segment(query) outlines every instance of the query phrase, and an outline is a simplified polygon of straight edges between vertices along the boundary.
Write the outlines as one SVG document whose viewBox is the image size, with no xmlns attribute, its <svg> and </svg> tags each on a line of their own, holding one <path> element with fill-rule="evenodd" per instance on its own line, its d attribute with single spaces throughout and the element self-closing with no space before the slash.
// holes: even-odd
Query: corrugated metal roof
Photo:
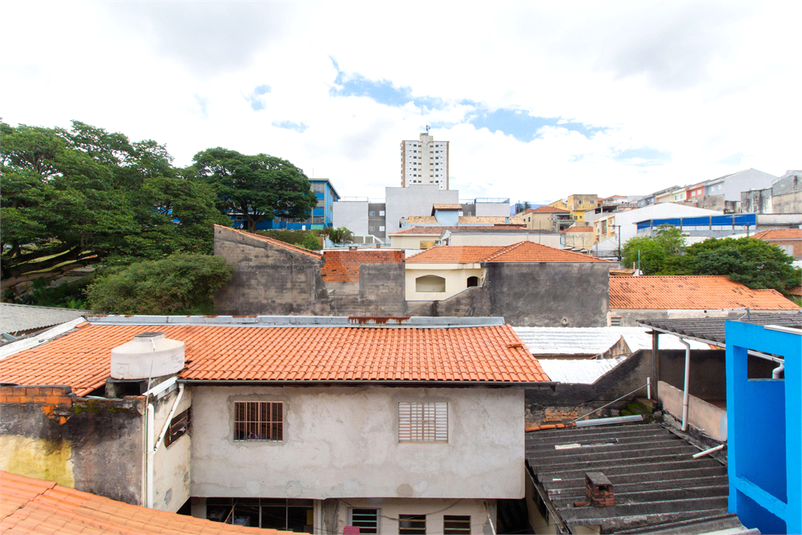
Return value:
<svg viewBox="0 0 802 535">
<path fill-rule="evenodd" d="M 751 312 L 748 316 L 744 313 L 735 318 L 701 318 L 654 320 L 641 320 L 640 323 L 651 326 L 662 331 L 708 341 L 713 344 L 723 347 L 725 343 L 725 321 L 737 321 L 761 325 L 774 325 L 793 328 L 802 329 L 802 312 L 796 313 L 786 313 L 776 314 Z M 662 336 L 661 339 L 676 339 L 676 336 Z"/>
<path fill-rule="evenodd" d="M 647 329 L 639 327 L 612 327 L 580 328 L 554 327 L 513 327 L 516 333 L 526 345 L 530 352 L 535 355 L 599 355 L 605 353 L 623 337 L 627 345 L 633 353 L 639 350 L 647 350 L 652 348 L 652 338 Z M 675 337 L 661 336 L 659 340 L 659 350 L 685 349 Z M 706 344 L 691 341 L 691 349 L 710 349 Z"/>
<path fill-rule="evenodd" d="M 727 513 L 729 486 L 726 466 L 711 457 L 691 458 L 699 450 L 658 424 L 650 424 L 545 430 L 526 433 L 526 461 L 537 483 L 543 490 L 562 521 L 570 528 L 599 525 L 602 533 L 697 518 L 707 518 Z M 579 506 L 574 504 L 586 501 L 585 472 L 601 472 L 612 482 L 615 504 L 609 507 Z M 561 444 L 569 448 L 558 449 Z"/>
<path fill-rule="evenodd" d="M 626 359 L 626 357 L 616 357 L 618 358 L 595 359 L 537 359 L 549 377 L 553 382 L 578 384 L 592 384 L 602 376 L 614 368 Z"/>
<path fill-rule="evenodd" d="M 87 310 L 83 310 L 5 303 L 0 303 L 0 331 L 12 334 L 18 332 L 44 328 L 67 322 L 76 319 L 90 312 Z"/>
</svg>

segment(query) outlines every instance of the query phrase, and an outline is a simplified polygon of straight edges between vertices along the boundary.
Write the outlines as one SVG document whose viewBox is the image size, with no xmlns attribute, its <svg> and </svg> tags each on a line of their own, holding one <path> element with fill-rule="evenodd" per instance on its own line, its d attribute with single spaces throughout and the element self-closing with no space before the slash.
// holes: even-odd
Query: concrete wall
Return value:
<svg viewBox="0 0 802 535">
<path fill-rule="evenodd" d="M 478 245 L 495 246 L 505 246 L 514 244 L 523 241 L 530 241 L 552 247 L 556 248 L 560 248 L 560 235 L 554 232 L 532 233 L 524 233 L 520 234 L 510 233 L 474 233 L 476 234 L 456 232 L 451 234 L 448 244 L 451 245 L 474 246 Z"/>
<path fill-rule="evenodd" d="M 333 203 L 333 226 L 336 228 L 344 227 L 350 229 L 354 235 L 368 235 L 368 201 L 339 201 Z"/>
<path fill-rule="evenodd" d="M 421 301 L 444 300 L 468 288 L 466 279 L 473 276 L 478 277 L 480 287 L 484 279 L 485 270 L 481 268 L 473 268 L 461 269 L 457 264 L 438 264 L 421 263 L 417 264 L 406 264 L 405 277 L 406 301 Z M 444 292 L 418 291 L 417 281 L 420 277 L 435 276 L 445 279 Z"/>
<path fill-rule="evenodd" d="M 415 185 L 404 188 L 396 187 L 385 187 L 386 221 L 386 230 L 388 234 L 400 229 L 400 218 L 413 215 L 426 216 L 432 216 L 432 204 L 459 204 L 458 191 L 454 190 L 442 190 L 436 185 Z"/>
<path fill-rule="evenodd" d="M 374 497 L 379 498 L 523 498 L 524 469 L 524 392 L 513 388 L 393 388 L 376 386 L 354 387 L 248 387 L 194 386 L 193 390 L 192 495 L 199 497 L 261 497 L 317 499 Z M 401 401 L 448 401 L 448 443 L 398 443 L 397 403 Z M 284 401 L 284 442 L 233 442 L 232 417 L 234 401 Z"/>
<path fill-rule="evenodd" d="M 759 189 L 770 188 L 772 184 L 778 177 L 764 172 L 753 169 L 750 169 L 735 173 L 727 177 L 720 183 L 715 184 L 706 187 L 706 193 L 712 195 L 724 195 L 726 201 L 741 201 L 741 192 L 750 190 Z"/>
<path fill-rule="evenodd" d="M 54 386 L 0 387 L 0 469 L 20 475 L 54 481 L 65 486 L 133 504 L 143 505 L 144 397 L 116 400 L 78 398 L 70 394 L 69 387 Z"/>
<path fill-rule="evenodd" d="M 385 203 L 370 203 L 368 206 L 368 233 L 373 235 L 385 242 L 387 241 L 386 211 L 386 207 Z M 374 227 L 371 232 L 370 227 Z M 372 211 L 374 215 L 370 215 Z"/>
<path fill-rule="evenodd" d="M 711 404 L 693 395 L 689 395 L 689 400 L 687 416 L 687 421 L 689 425 L 715 439 L 721 441 L 727 441 L 727 418 L 726 409 Z M 683 400 L 684 394 L 682 390 L 660 380 L 659 385 L 659 398 L 665 411 L 681 422 L 683 411 Z"/>
<path fill-rule="evenodd" d="M 472 215 L 479 216 L 485 216 L 506 217 L 510 217 L 510 206 L 509 202 L 477 202 L 474 204 L 475 208 L 475 213 Z"/>
<path fill-rule="evenodd" d="M 165 511 L 177 512 L 190 497 L 191 451 L 191 423 L 190 431 L 168 446 L 163 442 L 154 455 L 154 508 Z M 155 406 L 156 410 L 155 424 L 156 440 L 168 422 L 168 417 L 176 402 L 179 392 L 175 390 L 158 401 Z M 186 388 L 175 410 L 174 418 L 191 407 L 191 392 Z"/>
<path fill-rule="evenodd" d="M 422 242 L 427 242 L 433 244 L 440 238 L 440 231 L 435 234 L 427 235 L 414 235 L 404 234 L 392 236 L 390 238 L 391 247 L 395 249 L 414 250 L 422 249 Z"/>
<path fill-rule="evenodd" d="M 508 324 L 519 326 L 546 326 L 595 327 L 606 326 L 606 317 L 609 305 L 609 263 L 589 262 L 562 263 L 496 263 L 482 264 L 486 271 L 483 287 L 470 288 L 446 300 L 420 304 L 414 307 L 410 304 L 409 313 L 413 315 L 454 316 L 502 316 Z"/>
</svg>

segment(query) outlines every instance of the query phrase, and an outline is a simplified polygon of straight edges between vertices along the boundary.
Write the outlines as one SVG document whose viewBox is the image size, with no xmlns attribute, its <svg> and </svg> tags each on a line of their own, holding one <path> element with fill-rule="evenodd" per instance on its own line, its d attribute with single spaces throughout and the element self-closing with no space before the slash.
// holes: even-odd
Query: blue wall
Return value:
<svg viewBox="0 0 802 535">
<path fill-rule="evenodd" d="M 318 204 L 323 206 L 313 208 L 311 217 L 304 221 L 292 220 L 288 220 L 284 218 L 276 218 L 272 220 L 262 221 L 256 225 L 256 230 L 289 229 L 320 229 L 333 226 L 333 202 L 339 201 L 339 196 L 331 184 L 327 179 L 309 179 L 310 185 L 318 200 Z M 233 228 L 242 228 L 244 223 L 242 216 L 231 215 Z"/>
<path fill-rule="evenodd" d="M 726 322 L 727 368 L 728 466 L 730 490 L 729 509 L 737 514 L 746 527 L 759 529 L 762 533 L 802 533 L 802 362 L 802 336 L 747 323 Z M 749 379 L 747 375 L 747 353 L 748 349 L 785 357 L 785 378 L 778 380 L 767 378 Z"/>
</svg>

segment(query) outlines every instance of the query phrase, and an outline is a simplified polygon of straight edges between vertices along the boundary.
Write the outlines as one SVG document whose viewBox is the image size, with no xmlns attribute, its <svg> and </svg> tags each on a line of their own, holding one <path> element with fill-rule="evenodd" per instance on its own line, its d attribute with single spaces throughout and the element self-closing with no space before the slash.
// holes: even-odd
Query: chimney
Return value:
<svg viewBox="0 0 802 535">
<path fill-rule="evenodd" d="M 593 507 L 611 507 L 615 505 L 613 486 L 607 477 L 601 472 L 587 472 L 585 475 L 586 491 L 588 500 Z"/>
</svg>

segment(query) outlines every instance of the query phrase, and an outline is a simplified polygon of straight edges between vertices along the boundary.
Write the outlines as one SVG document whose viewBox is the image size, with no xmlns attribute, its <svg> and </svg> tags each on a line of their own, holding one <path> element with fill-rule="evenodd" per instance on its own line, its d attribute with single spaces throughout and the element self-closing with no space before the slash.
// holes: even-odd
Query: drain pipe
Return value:
<svg viewBox="0 0 802 535">
<path fill-rule="evenodd" d="M 680 337 L 679 339 L 680 343 L 686 347 L 685 352 L 684 386 L 683 398 L 682 421 L 682 431 L 686 433 L 688 426 L 689 389 L 690 361 L 690 344 Z"/>
<path fill-rule="evenodd" d="M 147 408 L 147 440 L 146 445 L 147 449 L 146 470 L 146 507 L 153 509 L 153 498 L 154 460 L 155 450 L 153 446 L 153 441 L 155 433 L 155 411 L 153 403 L 148 403 Z"/>
<path fill-rule="evenodd" d="M 772 379 L 780 379 L 780 374 L 784 372 L 784 362 L 783 362 L 776 368 L 772 370 Z"/>
</svg>

